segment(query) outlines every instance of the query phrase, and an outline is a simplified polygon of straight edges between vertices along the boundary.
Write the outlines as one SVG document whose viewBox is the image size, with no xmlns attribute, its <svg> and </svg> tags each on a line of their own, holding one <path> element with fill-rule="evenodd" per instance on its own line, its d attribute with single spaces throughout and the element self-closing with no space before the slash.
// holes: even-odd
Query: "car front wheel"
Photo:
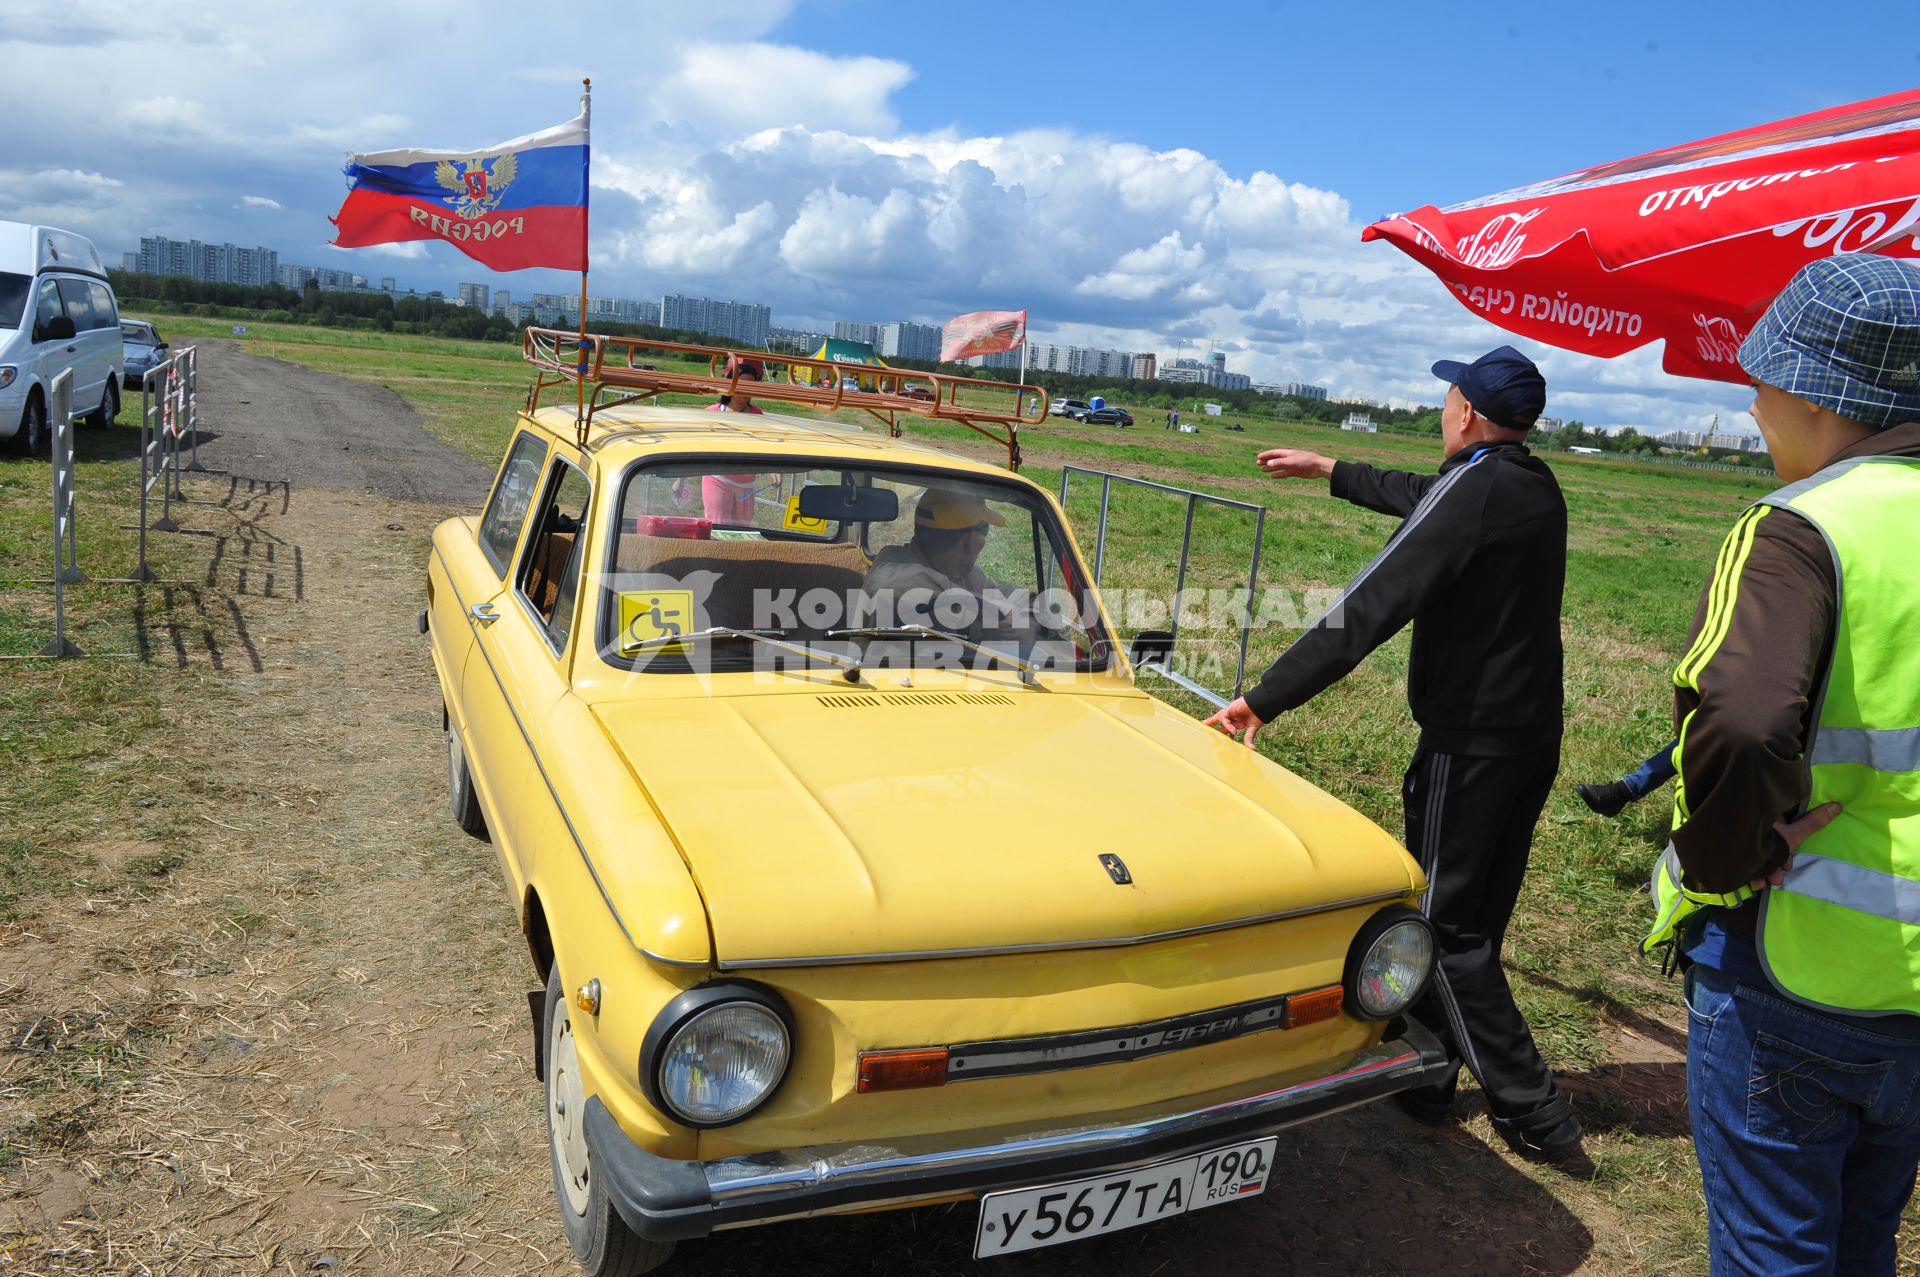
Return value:
<svg viewBox="0 0 1920 1277">
<path fill-rule="evenodd" d="M 555 1194 L 568 1244 L 587 1277 L 636 1277 L 663 1265 L 672 1255 L 675 1243 L 639 1237 L 621 1219 L 595 1174 L 585 1134 L 585 1096 L 571 1026 L 569 1007 L 557 962 L 549 974 L 545 997 L 545 1086 L 547 1119 Z"/>
<path fill-rule="evenodd" d="M 490 840 L 484 814 L 480 806 L 458 733 L 451 725 L 450 716 L 443 706 L 443 723 L 448 753 L 449 796 L 452 813 L 459 827 L 471 836 L 484 840 Z"/>
<path fill-rule="evenodd" d="M 44 401 L 36 391 L 28 396 L 14 440 L 15 449 L 23 455 L 37 457 L 46 452 L 47 436 L 47 415 Z"/>
</svg>

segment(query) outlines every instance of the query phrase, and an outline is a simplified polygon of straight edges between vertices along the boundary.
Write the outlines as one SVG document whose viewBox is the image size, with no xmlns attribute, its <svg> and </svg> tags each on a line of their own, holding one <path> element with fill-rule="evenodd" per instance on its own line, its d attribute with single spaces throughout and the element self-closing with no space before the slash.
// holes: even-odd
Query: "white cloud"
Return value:
<svg viewBox="0 0 1920 1277">
<path fill-rule="evenodd" d="M 676 124 L 691 123 L 707 131 L 737 132 L 796 124 L 888 132 L 897 123 L 889 98 L 912 78 L 912 70 L 903 63 L 867 56 L 839 57 L 801 48 L 755 42 L 738 44 L 698 43 L 682 49 L 678 66 L 658 84 L 651 101 L 659 119 Z"/>
<path fill-rule="evenodd" d="M 362 248 L 344 248 L 331 244 L 324 245 L 327 252 L 349 254 L 370 254 L 376 256 L 409 261 L 427 261 L 429 257 L 426 247 L 421 241 L 404 242 L 375 245 Z"/>
<path fill-rule="evenodd" d="M 1175 230 L 1150 247 L 1130 251 L 1121 255 L 1111 270 L 1082 280 L 1075 286 L 1075 292 L 1138 302 L 1177 291 L 1194 279 L 1207 263 L 1207 254 L 1203 245 L 1183 245 L 1181 231 Z"/>
<path fill-rule="evenodd" d="M 120 106 L 121 123 L 136 128 L 177 135 L 211 135 L 217 132 L 204 105 L 200 102 L 168 95 L 128 100 Z"/>
<path fill-rule="evenodd" d="M 284 205 L 272 198 L 253 195 L 244 195 L 235 207 L 280 210 L 284 209 Z"/>
<path fill-rule="evenodd" d="M 47 190 L 64 191 L 84 191 L 103 192 L 121 188 L 125 185 L 122 181 L 98 173 L 73 169 L 46 169 L 33 174 L 32 180 Z"/>
<path fill-rule="evenodd" d="M 340 151 L 374 151 L 402 145 L 416 145 L 430 149 L 457 149 L 462 145 L 483 146 L 497 139 L 470 138 L 458 144 L 405 140 L 406 132 L 414 126 L 407 116 L 393 114 L 375 114 L 352 120 L 329 123 L 304 122 L 290 129 L 291 136 L 302 142 L 325 146 Z"/>
<path fill-rule="evenodd" d="M 927 211 L 915 195 L 903 189 L 890 190 L 878 201 L 862 195 L 851 195 L 831 187 L 810 193 L 780 240 L 780 256 L 796 274 L 826 280 L 870 277 L 897 278 L 928 258 L 932 248 L 927 232 Z"/>
</svg>

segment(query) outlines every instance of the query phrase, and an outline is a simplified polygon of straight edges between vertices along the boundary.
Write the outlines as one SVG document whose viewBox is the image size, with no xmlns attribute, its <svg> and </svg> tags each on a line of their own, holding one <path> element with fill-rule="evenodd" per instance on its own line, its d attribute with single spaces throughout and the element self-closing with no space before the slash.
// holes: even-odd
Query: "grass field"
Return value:
<svg viewBox="0 0 1920 1277">
<path fill-rule="evenodd" d="M 1560 784 L 1541 823 L 1531 875 L 1509 937 L 1508 961 L 1517 996 L 1552 1064 L 1575 1081 L 1582 1119 L 1600 1136 L 1592 1192 L 1631 1222 L 1646 1253 L 1682 1255 L 1681 1268 L 1705 1267 L 1698 1184 L 1683 1124 L 1651 1122 L 1592 1081 L 1619 1064 L 1622 1034 L 1676 1038 L 1678 989 L 1634 953 L 1648 914 L 1642 884 L 1664 839 L 1665 809 L 1658 798 L 1610 822 L 1589 815 L 1572 792 L 1573 781 L 1612 778 L 1669 739 L 1669 678 L 1719 539 L 1740 509 L 1774 486 L 1770 477 L 1688 471 L 1555 453 L 1551 460 L 1567 496 L 1572 524 L 1564 618 L 1568 720 Z M 223 694 L 212 679 L 156 668 L 137 659 L 162 634 L 192 637 L 191 599 L 160 587 L 89 583 L 69 593 L 73 638 L 100 660 L 0 664 L 7 691 L 0 746 L 11 779 L 0 794 L 0 920 L 32 918 L 36 900 L 55 892 L 134 890 L 162 864 L 120 866 L 110 881 L 67 852 L 90 823 L 140 819 L 141 776 L 157 751 L 183 746 L 165 739 L 168 698 Z M 1057 492 L 1062 466 L 1077 466 L 1201 490 L 1267 507 L 1259 579 L 1300 601 L 1294 613 L 1254 633 L 1247 674 L 1256 676 L 1311 614 L 1311 592 L 1334 589 L 1377 552 L 1393 521 L 1329 499 L 1323 484 L 1269 479 L 1253 469 L 1260 447 L 1293 445 L 1387 466 L 1432 469 L 1439 442 L 1244 419 L 1246 433 L 1169 434 L 1143 422 L 1128 432 L 1055 421 L 1023 432 L 1028 476 Z M 492 464 L 505 444 L 530 376 L 515 347 L 252 323 L 243 340 L 250 351 L 389 386 L 422 414 L 429 429 L 463 453 Z M 1339 685 L 1262 732 L 1261 749 L 1398 833 L 1400 776 L 1416 737 L 1404 705 L 1405 635 Z M 0 462 L 0 655 L 29 655 L 51 636 L 45 545 L 47 464 Z M 129 405 L 115 431 L 80 436 L 81 567 L 106 578 L 130 571 L 136 470 Z M 1176 498 L 1115 486 L 1102 577 L 1108 592 L 1168 597 L 1186 509 Z M 1195 517 L 1190 588 L 1243 588 L 1254 523 L 1248 514 L 1204 508 Z M 986 459 L 997 450 L 959 425 L 908 420 L 906 433 Z M 1067 508 L 1090 561 L 1100 486 L 1077 476 Z M 1232 628 L 1190 629 L 1195 649 L 1220 660 L 1214 686 L 1231 683 L 1236 640 Z M 160 317 L 174 345 L 230 336 L 230 324 Z M 178 577 L 184 551 L 161 537 L 153 561 L 161 576 Z M 132 778 L 102 797 L 103 775 Z M 1124 633 L 1157 618 L 1119 616 Z"/>
</svg>

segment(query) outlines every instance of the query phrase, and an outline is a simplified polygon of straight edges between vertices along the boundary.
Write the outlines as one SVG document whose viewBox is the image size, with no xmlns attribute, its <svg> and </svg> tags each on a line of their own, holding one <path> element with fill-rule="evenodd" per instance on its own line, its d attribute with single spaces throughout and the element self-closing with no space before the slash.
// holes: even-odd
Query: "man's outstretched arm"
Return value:
<svg viewBox="0 0 1920 1277">
<path fill-rule="evenodd" d="M 1338 460 L 1303 449 L 1269 449 L 1258 454 L 1256 461 L 1266 473 L 1279 477 L 1328 478 L 1330 494 L 1377 512 L 1406 517 L 1442 477 L 1437 474 L 1382 469 L 1363 463 Z"/>
<path fill-rule="evenodd" d="M 1480 541 L 1485 487 L 1480 483 L 1463 484 L 1474 468 L 1467 466 L 1451 472 L 1371 563 L 1351 580 L 1331 607 L 1276 660 L 1256 685 L 1226 709 L 1206 720 L 1252 743 L 1252 732 L 1279 714 L 1302 704 L 1352 671 L 1367 654 L 1398 632 L 1424 607 L 1450 589 L 1470 561 Z"/>
</svg>

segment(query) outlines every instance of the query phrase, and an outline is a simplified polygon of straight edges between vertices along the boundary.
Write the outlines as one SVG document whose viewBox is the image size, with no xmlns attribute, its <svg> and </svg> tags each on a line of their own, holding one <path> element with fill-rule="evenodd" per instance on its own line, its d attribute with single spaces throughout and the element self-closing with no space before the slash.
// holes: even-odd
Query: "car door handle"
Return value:
<svg viewBox="0 0 1920 1277">
<path fill-rule="evenodd" d="M 77 346 L 71 345 L 65 348 L 65 353 L 77 353 Z"/>
<path fill-rule="evenodd" d="M 493 604 L 487 603 L 473 605 L 468 609 L 468 613 L 472 620 L 483 626 L 494 624 L 499 618 Z"/>
</svg>

